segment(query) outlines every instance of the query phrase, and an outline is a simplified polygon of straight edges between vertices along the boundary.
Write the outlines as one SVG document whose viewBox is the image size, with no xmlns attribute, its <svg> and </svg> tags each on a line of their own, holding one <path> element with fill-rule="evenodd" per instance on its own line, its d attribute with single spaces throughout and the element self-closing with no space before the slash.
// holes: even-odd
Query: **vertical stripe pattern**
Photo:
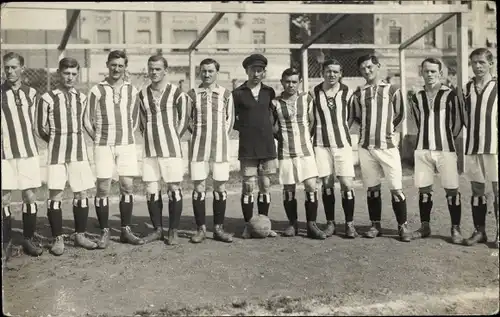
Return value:
<svg viewBox="0 0 500 317">
<path fill-rule="evenodd" d="M 314 120 L 313 109 L 313 101 L 311 95 L 307 93 L 299 93 L 295 100 L 284 101 L 281 95 L 272 101 L 275 120 L 279 130 L 278 149 L 278 159 L 298 157 L 304 157 L 313 155 L 313 147 L 310 132 Z"/>
<path fill-rule="evenodd" d="M 84 161 L 88 159 L 87 150 L 83 133 L 83 115 L 86 102 L 86 96 L 74 89 L 66 93 L 59 89 L 57 89 L 46 93 L 41 97 L 36 110 L 36 131 L 38 135 L 48 143 L 48 164 L 59 164 L 80 161 Z"/>
<path fill-rule="evenodd" d="M 443 85 L 437 93 L 434 99 L 431 103 L 424 89 L 417 92 L 412 98 L 412 113 L 418 128 L 416 149 L 421 150 L 431 150 L 452 152 L 456 151 L 454 142 L 454 138 L 458 136 L 463 125 L 457 95 L 448 87 Z"/>
<path fill-rule="evenodd" d="M 135 143 L 134 132 L 138 125 L 139 115 L 138 103 L 136 99 L 138 90 L 126 81 L 120 88 L 113 88 L 108 82 L 104 81 L 92 87 L 89 94 L 87 106 L 85 110 L 85 127 L 89 134 L 94 137 L 94 143 L 97 145 L 126 145 Z"/>
<path fill-rule="evenodd" d="M 34 118 L 37 99 L 36 90 L 23 84 L 16 92 L 4 82 L 1 87 L 1 156 L 2 159 L 9 159 L 33 157 L 38 155 L 38 149 L 36 144 L 34 131 L 35 123 Z"/>
<path fill-rule="evenodd" d="M 190 118 L 192 129 L 192 135 L 190 145 L 190 160 L 194 162 L 210 161 L 215 162 L 229 162 L 230 149 L 229 134 L 232 128 L 234 121 L 234 111 L 233 98 L 231 92 L 223 87 L 217 86 L 214 90 L 208 90 L 200 87 L 192 89 L 187 93 L 190 111 Z"/>
<path fill-rule="evenodd" d="M 374 87 L 370 86 L 361 87 L 357 89 L 353 96 L 352 109 L 353 120 L 360 123 L 360 133 L 359 144 L 362 148 L 369 149 L 386 149 L 395 147 L 393 140 L 396 128 L 402 121 L 404 113 L 404 106 L 400 90 L 389 84 L 381 82 Z"/>
<path fill-rule="evenodd" d="M 464 90 L 465 96 L 465 106 L 467 130 L 465 154 L 498 154 L 498 109 L 497 104 L 498 100 L 497 79 L 495 78 L 485 86 L 481 92 L 478 91 L 474 83 L 474 79 L 469 82 Z"/>
<path fill-rule="evenodd" d="M 328 98 L 322 87 L 322 83 L 313 88 L 314 108 L 314 112 L 315 122 L 313 130 L 313 146 L 336 148 L 351 147 L 351 139 L 348 126 L 349 104 L 353 91 L 342 83 L 337 93 L 333 98 Z"/>
<path fill-rule="evenodd" d="M 161 157 L 182 158 L 181 144 L 180 140 L 187 127 L 188 120 L 187 115 L 187 96 L 176 86 L 172 84 L 168 84 L 160 97 L 158 104 L 155 104 L 150 84 L 139 92 L 139 104 L 140 109 L 139 114 L 145 141 L 144 144 L 146 157 Z"/>
</svg>

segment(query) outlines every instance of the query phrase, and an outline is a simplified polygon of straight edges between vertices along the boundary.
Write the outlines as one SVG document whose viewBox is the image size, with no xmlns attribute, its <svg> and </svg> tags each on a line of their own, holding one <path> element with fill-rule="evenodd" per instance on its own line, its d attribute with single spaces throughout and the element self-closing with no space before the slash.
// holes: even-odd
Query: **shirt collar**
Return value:
<svg viewBox="0 0 500 317">
<path fill-rule="evenodd" d="M 444 84 L 441 84 L 440 88 L 438 89 L 441 90 L 447 91 L 449 90 L 453 90 L 450 87 Z M 426 92 L 425 91 L 425 86 L 422 86 L 422 91 Z"/>
<path fill-rule="evenodd" d="M 377 86 L 389 86 L 390 84 L 383 80 L 379 80 L 376 85 Z M 362 90 L 364 90 L 372 86 L 373 85 L 367 84 L 365 84 L 362 88 Z"/>
<path fill-rule="evenodd" d="M 220 91 L 221 87 L 217 82 L 212 89 L 206 88 L 203 87 L 202 84 L 199 85 L 197 91 L 197 93 L 208 92 L 206 91 L 211 91 L 215 93 L 220 94 Z"/>
<path fill-rule="evenodd" d="M 111 86 L 107 80 L 105 79 L 99 83 L 100 85 Z M 124 87 L 126 85 L 131 85 L 131 83 L 127 81 L 124 81 L 123 83 Z"/>
<path fill-rule="evenodd" d="M 282 91 L 279 96 L 275 97 L 280 100 L 286 101 L 284 98 L 283 94 L 284 92 Z M 289 100 L 290 98 L 290 97 L 294 97 L 294 100 L 298 98 L 300 94 L 299 92 L 296 92 L 294 95 L 289 97 L 289 99 L 286 100 Z"/>
<path fill-rule="evenodd" d="M 251 89 L 247 86 L 247 82 L 249 81 L 245 81 L 245 82 L 240 85 L 240 86 L 235 89 L 236 90 Z M 262 81 L 261 84 L 261 89 L 268 89 L 272 87 L 265 85 Z"/>
<path fill-rule="evenodd" d="M 59 88 L 57 88 L 52 92 L 57 95 L 58 94 L 62 94 L 63 92 L 64 91 Z M 76 95 L 77 93 L 76 89 L 73 86 L 72 88 L 68 90 L 68 92 Z"/>
</svg>

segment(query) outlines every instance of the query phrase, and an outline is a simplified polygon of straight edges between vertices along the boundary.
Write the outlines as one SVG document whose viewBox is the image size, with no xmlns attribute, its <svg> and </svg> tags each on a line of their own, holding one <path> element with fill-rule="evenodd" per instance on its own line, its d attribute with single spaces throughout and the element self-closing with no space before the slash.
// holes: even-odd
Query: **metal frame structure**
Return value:
<svg viewBox="0 0 500 317">
<path fill-rule="evenodd" d="M 96 45 L 86 44 L 67 44 L 71 32 L 81 10 L 141 11 L 146 12 L 165 12 L 214 13 L 213 17 L 194 41 L 187 47 L 183 45 L 149 45 L 139 44 L 126 46 L 132 48 L 177 48 L 188 49 L 191 88 L 195 82 L 195 69 L 194 60 L 195 50 L 199 48 L 203 40 L 226 13 L 276 14 L 307 13 L 321 14 L 334 12 L 340 14 L 315 34 L 311 35 L 307 41 L 302 44 L 264 45 L 258 47 L 263 48 L 301 49 L 302 61 L 303 87 L 308 89 L 308 48 L 317 48 L 339 49 L 346 48 L 368 48 L 379 49 L 390 48 L 399 50 L 399 58 L 401 85 L 403 95 L 406 103 L 406 78 L 405 49 L 418 40 L 452 17 L 456 15 L 457 41 L 458 52 L 457 57 L 458 66 L 457 73 L 458 93 L 460 93 L 468 78 L 468 63 L 467 28 L 462 15 L 468 11 L 467 5 L 409 5 L 399 6 L 389 5 L 323 4 L 311 4 L 271 2 L 260 4 L 245 2 L 224 3 L 204 1 L 195 3 L 191 2 L 96 2 L 15 2 L 7 3 L 5 8 L 21 9 L 59 9 L 63 10 L 72 9 L 76 10 L 68 23 L 62 39 L 60 45 L 15 45 L 3 44 L 3 49 L 59 49 L 61 59 L 66 49 L 119 48 L 123 48 L 123 44 Z M 383 46 L 360 44 L 312 44 L 319 38 L 336 25 L 349 14 L 442 14 L 441 17 L 399 45 L 387 45 Z M 235 45 L 209 45 L 202 48 L 235 48 Z M 405 116 L 401 133 L 404 137 L 407 132 L 406 116 Z M 255 48 L 255 45 L 238 45 L 237 48 Z"/>
</svg>

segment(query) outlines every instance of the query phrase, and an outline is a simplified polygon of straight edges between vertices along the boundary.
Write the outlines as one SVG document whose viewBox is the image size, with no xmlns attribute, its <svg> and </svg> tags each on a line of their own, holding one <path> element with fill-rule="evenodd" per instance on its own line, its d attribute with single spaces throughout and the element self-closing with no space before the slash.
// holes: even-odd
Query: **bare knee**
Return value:
<svg viewBox="0 0 500 317">
<path fill-rule="evenodd" d="M 485 194 L 485 183 L 473 182 L 471 182 L 471 187 L 472 195 L 475 197 L 484 196 Z"/>
<path fill-rule="evenodd" d="M 11 202 L 11 191 L 2 191 L 2 208 L 5 207 L 9 206 Z"/>
<path fill-rule="evenodd" d="M 159 183 L 155 181 L 151 182 L 146 182 L 145 186 L 146 192 L 148 195 L 157 194 L 159 191 Z"/>
<path fill-rule="evenodd" d="M 31 204 L 35 202 L 36 200 L 36 198 L 35 189 L 27 189 L 22 191 L 22 198 L 24 203 L 27 204 Z"/>
<path fill-rule="evenodd" d="M 294 184 L 283 185 L 283 190 L 286 192 L 295 192 L 296 190 L 296 185 Z"/>
<path fill-rule="evenodd" d="M 249 196 L 253 194 L 255 186 L 256 178 L 255 176 L 250 176 L 248 177 L 244 177 L 243 179 L 242 190 L 242 194 L 247 195 Z"/>
<path fill-rule="evenodd" d="M 341 189 L 341 190 L 345 192 L 350 191 L 353 187 L 353 178 L 351 177 L 339 176 L 338 179 L 340 183 Z"/>
<path fill-rule="evenodd" d="M 49 190 L 49 200 L 56 201 L 62 201 L 63 197 L 64 190 Z"/>
<path fill-rule="evenodd" d="M 379 185 L 369 187 L 367 188 L 367 192 L 370 193 L 380 192 L 381 190 L 381 184 L 377 184 Z"/>
<path fill-rule="evenodd" d="M 445 188 L 445 192 L 447 197 L 450 196 L 457 196 L 459 192 L 459 189 L 457 188 Z"/>
<path fill-rule="evenodd" d="M 269 177 L 265 175 L 261 175 L 260 177 L 259 175 L 259 192 L 264 193 L 269 193 L 271 184 L 270 179 Z"/>
<path fill-rule="evenodd" d="M 433 192 L 433 187 L 431 184 L 430 186 L 420 187 L 419 189 L 419 193 L 422 194 L 429 194 Z"/>
<path fill-rule="evenodd" d="M 304 184 L 304 188 L 306 192 L 315 192 L 317 188 L 317 179 L 315 178 L 309 178 L 303 182 Z"/>
<path fill-rule="evenodd" d="M 104 179 L 98 178 L 96 182 L 96 197 L 103 198 L 108 197 L 110 192 L 111 183 L 111 179 Z"/>
<path fill-rule="evenodd" d="M 333 188 L 335 183 L 335 179 L 334 175 L 327 175 L 329 176 L 322 177 L 321 180 L 322 186 L 325 188 Z"/>
<path fill-rule="evenodd" d="M 168 191 L 173 192 L 171 191 L 176 191 L 181 189 L 180 183 L 168 183 L 167 185 Z"/>
<path fill-rule="evenodd" d="M 87 198 L 88 198 L 88 194 L 86 190 L 82 190 L 84 191 L 76 192 L 74 194 L 74 199 L 77 200 L 83 200 Z"/>
<path fill-rule="evenodd" d="M 133 193 L 133 177 L 124 176 L 120 176 L 119 180 L 120 186 L 120 193 L 124 195 L 132 195 Z"/>
<path fill-rule="evenodd" d="M 206 181 L 204 180 L 196 180 L 198 181 L 194 181 L 194 190 L 199 193 L 205 192 L 206 190 Z"/>
<path fill-rule="evenodd" d="M 392 189 L 391 192 L 391 196 L 397 201 L 401 201 L 405 200 L 405 196 L 402 189 Z"/>
<path fill-rule="evenodd" d="M 218 192 L 225 192 L 226 190 L 226 182 L 224 181 L 214 181 L 214 190 Z"/>
</svg>

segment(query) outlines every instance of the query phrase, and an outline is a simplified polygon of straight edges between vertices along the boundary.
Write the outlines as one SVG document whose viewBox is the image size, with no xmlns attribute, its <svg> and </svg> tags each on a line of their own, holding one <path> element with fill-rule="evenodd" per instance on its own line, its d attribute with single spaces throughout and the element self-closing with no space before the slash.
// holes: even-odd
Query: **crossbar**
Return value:
<svg viewBox="0 0 500 317">
<path fill-rule="evenodd" d="M 433 30 L 437 27 L 456 15 L 456 13 L 449 13 L 443 15 L 438 19 L 424 28 L 424 29 L 415 34 L 400 44 L 399 49 L 401 50 L 405 49 Z"/>
<path fill-rule="evenodd" d="M 205 27 L 198 36 L 189 47 L 189 51 L 190 51 L 196 48 L 210 32 L 213 28 L 220 20 L 224 15 L 226 13 L 216 13 Z"/>
<path fill-rule="evenodd" d="M 313 35 L 306 40 L 303 44 L 301 48 L 301 50 L 308 48 L 309 46 L 317 40 L 334 26 L 338 24 L 341 20 L 347 17 L 347 15 L 343 14 L 339 14 L 341 15 L 338 15 L 333 19 L 325 25 L 324 24 L 323 28 Z"/>
<path fill-rule="evenodd" d="M 188 50 L 189 46 L 186 44 L 125 44 L 121 43 L 111 44 L 74 44 L 70 43 L 66 45 L 66 50 L 101 49 L 123 49 L 124 47 L 128 49 L 135 49 L 139 48 L 144 49 L 183 49 Z M 208 44 L 196 47 L 199 49 L 253 49 L 257 48 L 270 49 L 300 49 L 303 44 L 295 44 L 285 43 L 283 44 L 236 44 Z M 368 49 L 374 49 L 397 50 L 400 46 L 396 44 L 383 45 L 371 44 L 312 44 L 307 48 L 314 49 L 339 49 L 343 50 Z M 60 44 L 16 44 L 2 43 L 1 50 L 57 50 Z"/>
<path fill-rule="evenodd" d="M 69 9 L 94 10 L 149 12 L 154 11 L 188 13 L 236 13 L 259 14 L 289 14 L 293 13 L 326 14 L 333 12 L 340 14 L 431 14 L 468 12 L 467 6 L 458 4 L 448 5 L 407 5 L 397 6 L 388 4 L 374 5 L 340 4 L 312 4 L 269 2 L 263 4 L 245 3 L 222 3 L 203 1 L 205 2 L 85 2 L 10 2 L 5 5 L 5 8 L 20 9 L 58 9 L 65 10 Z"/>
</svg>

